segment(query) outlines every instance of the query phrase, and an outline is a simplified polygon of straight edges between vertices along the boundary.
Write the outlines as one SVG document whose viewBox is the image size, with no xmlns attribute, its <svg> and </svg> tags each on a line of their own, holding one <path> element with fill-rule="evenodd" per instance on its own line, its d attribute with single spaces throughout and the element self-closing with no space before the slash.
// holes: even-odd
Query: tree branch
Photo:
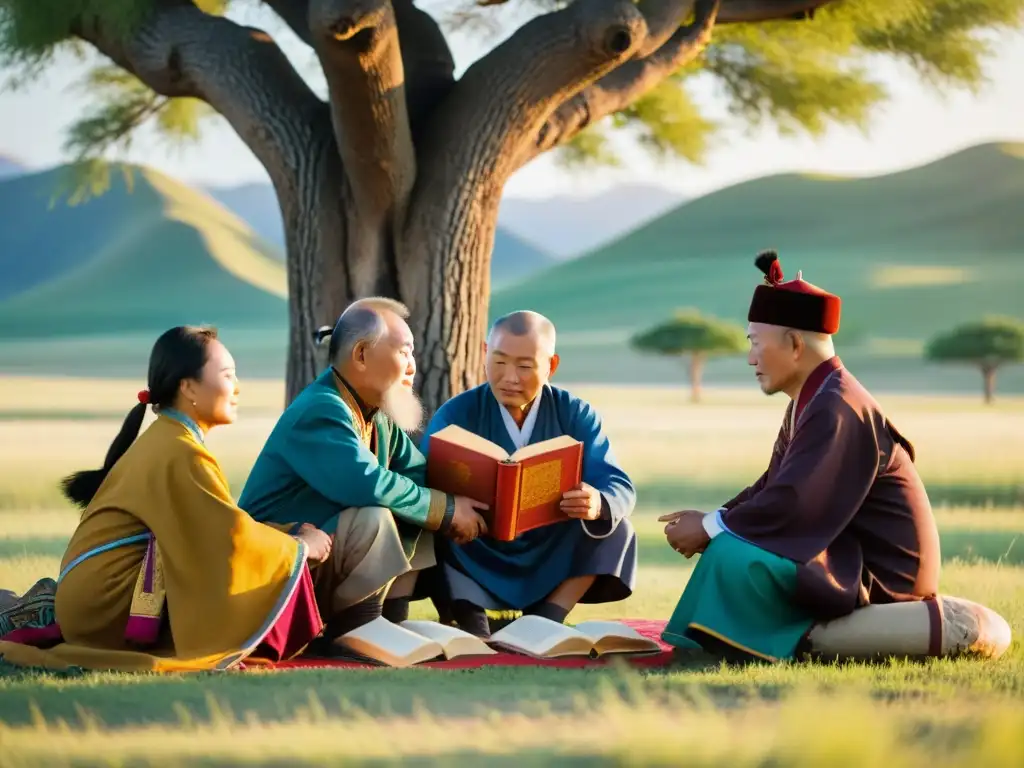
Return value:
<svg viewBox="0 0 1024 768">
<path fill-rule="evenodd" d="M 689 0 L 688 5 L 695 6 L 693 23 L 676 30 L 662 46 L 649 56 L 635 59 L 624 64 L 571 98 L 555 111 L 541 128 L 529 153 L 522 159 L 524 164 L 538 155 L 569 140 L 587 126 L 628 106 L 699 55 L 711 38 L 721 0 Z"/>
<path fill-rule="evenodd" d="M 780 20 L 799 20 L 813 18 L 816 9 L 835 1 L 833 0 L 722 0 L 717 22 L 719 25 L 735 23 L 750 23 Z"/>
<path fill-rule="evenodd" d="M 263 0 L 263 3 L 272 9 L 300 40 L 312 47 L 312 37 L 309 22 L 309 0 Z"/>
<path fill-rule="evenodd" d="M 679 29 L 693 9 L 695 0 L 640 0 L 638 6 L 646 21 L 648 30 L 646 39 L 637 51 L 634 58 L 645 58 L 657 52 Z"/>
<path fill-rule="evenodd" d="M 418 134 L 437 106 L 443 102 L 455 84 L 455 63 L 443 32 L 435 19 L 428 13 L 416 7 L 413 0 L 392 0 L 399 36 L 403 67 L 405 73 L 406 104 L 411 130 L 414 137 Z"/>
<path fill-rule="evenodd" d="M 495 195 L 517 165 L 516 153 L 525 137 L 534 135 L 553 108 L 630 57 L 646 36 L 645 20 L 631 0 L 578 0 L 566 8 L 533 18 L 466 71 L 430 124 L 417 147 L 421 164 L 431 163 L 430 172 L 423 185 L 417 185 L 416 195 L 445 198 L 477 187 L 466 178 L 490 185 Z"/>
<path fill-rule="evenodd" d="M 399 219 L 415 179 L 415 156 L 405 101 L 404 71 L 395 16 L 390 0 L 310 0 L 309 24 L 313 38 L 313 45 L 321 62 L 330 92 L 331 112 L 339 149 L 352 188 L 354 204 L 365 217 L 383 221 L 397 211 Z"/>
<path fill-rule="evenodd" d="M 313 141 L 313 125 L 325 117 L 324 105 L 311 91 L 267 34 L 203 12 L 187 0 L 156 0 L 150 13 L 130 35 L 116 36 L 96 14 L 83 15 L 73 26 L 73 34 L 89 43 L 156 92 L 169 97 L 193 97 L 201 99 L 223 116 L 267 169 L 276 183 L 294 184 L 294 176 L 303 161 L 300 152 Z"/>
</svg>

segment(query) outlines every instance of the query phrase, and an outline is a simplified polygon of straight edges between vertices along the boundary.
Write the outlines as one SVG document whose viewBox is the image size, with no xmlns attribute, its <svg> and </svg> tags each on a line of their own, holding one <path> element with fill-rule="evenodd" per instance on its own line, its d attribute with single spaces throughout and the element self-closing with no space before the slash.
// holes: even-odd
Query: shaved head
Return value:
<svg viewBox="0 0 1024 768">
<path fill-rule="evenodd" d="M 488 345 L 493 347 L 496 336 L 501 333 L 508 333 L 516 337 L 531 336 L 537 336 L 547 354 L 551 355 L 555 354 L 556 338 L 556 332 L 554 324 L 547 318 L 539 313 L 527 310 L 520 310 L 505 315 L 497 319 L 492 326 L 488 338 Z"/>
<path fill-rule="evenodd" d="M 508 314 L 498 319 L 491 328 L 486 345 L 486 372 L 491 389 L 497 401 L 510 410 L 523 409 L 530 405 L 558 367 L 559 359 L 555 351 L 556 336 L 554 324 L 547 318 L 536 312 L 523 310 Z"/>
</svg>

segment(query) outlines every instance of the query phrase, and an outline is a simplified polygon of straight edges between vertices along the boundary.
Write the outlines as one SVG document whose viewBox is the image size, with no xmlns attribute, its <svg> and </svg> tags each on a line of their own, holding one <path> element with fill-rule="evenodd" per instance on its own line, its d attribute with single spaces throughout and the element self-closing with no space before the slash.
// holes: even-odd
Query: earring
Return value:
<svg viewBox="0 0 1024 768">
<path fill-rule="evenodd" d="M 194 407 L 198 406 L 196 405 L 198 404 L 194 401 L 192 401 L 191 405 Z"/>
</svg>

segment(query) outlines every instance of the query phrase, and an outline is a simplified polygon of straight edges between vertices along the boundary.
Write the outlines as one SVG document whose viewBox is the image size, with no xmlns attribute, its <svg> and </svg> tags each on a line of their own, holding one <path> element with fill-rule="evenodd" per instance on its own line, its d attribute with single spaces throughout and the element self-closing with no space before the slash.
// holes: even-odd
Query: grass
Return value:
<svg viewBox="0 0 1024 768">
<path fill-rule="evenodd" d="M 699 654 L 667 670 L 641 673 L 624 667 L 596 670 L 486 668 L 469 671 L 410 670 L 258 672 L 199 675 L 44 674 L 0 666 L 0 738 L 4 765 L 117 763 L 137 765 L 304 764 L 334 761 L 439 765 L 461 760 L 490 764 L 815 766 L 822 765 L 1017 765 L 1024 757 L 1019 735 L 1024 682 L 1024 504 L 1017 501 L 1024 478 L 1018 435 L 1024 434 L 1024 403 L 1016 399 L 987 410 L 970 398 L 883 396 L 893 421 L 916 443 L 926 483 L 937 489 L 961 488 L 974 499 L 967 503 L 935 502 L 944 555 L 943 590 L 982 602 L 1008 618 L 1016 640 L 1007 655 L 996 663 L 952 662 L 727 667 Z M 636 592 L 626 603 L 580 607 L 571 618 L 668 617 L 694 566 L 666 548 L 656 516 L 667 509 L 714 504 L 762 471 L 784 407 L 782 401 L 730 390 L 710 390 L 706 405 L 693 406 L 682 391 L 591 386 L 572 388 L 593 401 L 604 417 L 616 451 L 641 488 L 636 518 L 641 566 Z M 0 587 L 22 591 L 42 575 L 53 574 L 78 517 L 53 490 L 62 473 L 98 463 L 139 385 L 131 381 L 0 378 Z M 236 492 L 279 410 L 283 392 L 278 382 L 244 382 L 241 422 L 211 434 L 212 446 L 227 468 Z M 430 603 L 417 603 L 414 614 L 432 618 Z"/>
</svg>

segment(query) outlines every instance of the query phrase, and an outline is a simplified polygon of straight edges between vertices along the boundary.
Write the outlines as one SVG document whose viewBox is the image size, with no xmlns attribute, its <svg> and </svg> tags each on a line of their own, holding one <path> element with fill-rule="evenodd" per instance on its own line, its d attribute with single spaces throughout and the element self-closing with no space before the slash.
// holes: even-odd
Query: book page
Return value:
<svg viewBox="0 0 1024 768">
<path fill-rule="evenodd" d="M 487 645 L 482 639 L 460 629 L 433 621 L 406 620 L 400 623 L 400 626 L 437 643 L 443 648 L 446 658 L 451 659 L 459 656 L 476 655 L 493 655 L 498 652 Z"/>
<path fill-rule="evenodd" d="M 509 458 L 507 452 L 498 445 L 455 424 L 446 427 L 431 435 L 430 439 L 442 440 L 452 444 L 461 446 L 480 454 L 499 461 L 503 461 Z"/>
<path fill-rule="evenodd" d="M 566 435 L 565 435 L 525 446 L 517 451 L 509 457 L 512 461 L 517 462 L 547 453 L 559 449 L 569 447 L 579 442 L 573 437 Z"/>
<path fill-rule="evenodd" d="M 611 621 L 592 620 L 575 624 L 575 629 L 586 637 L 592 642 L 599 653 L 659 651 L 660 647 L 657 642 L 642 635 L 634 629 L 622 623 Z"/>
<path fill-rule="evenodd" d="M 491 635 L 490 642 L 537 658 L 550 658 L 569 655 L 590 655 L 594 650 L 592 641 L 572 628 L 539 616 L 527 615 L 517 619 L 501 630 Z"/>
<path fill-rule="evenodd" d="M 380 617 L 348 633 L 335 641 L 363 655 L 393 667 L 406 667 L 445 655 L 442 646 L 438 643 Z"/>
</svg>

